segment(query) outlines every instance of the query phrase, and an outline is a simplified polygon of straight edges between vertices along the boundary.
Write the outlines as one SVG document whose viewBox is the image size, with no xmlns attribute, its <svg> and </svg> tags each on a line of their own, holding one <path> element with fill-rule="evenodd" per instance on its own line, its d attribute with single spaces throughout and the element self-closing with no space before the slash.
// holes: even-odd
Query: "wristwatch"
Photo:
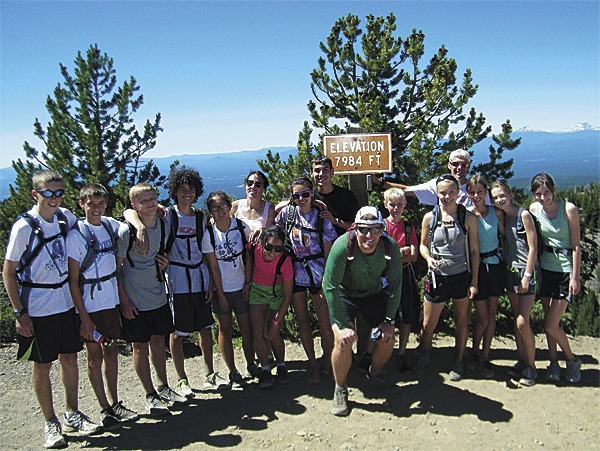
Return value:
<svg viewBox="0 0 600 451">
<path fill-rule="evenodd" d="M 24 308 L 17 310 L 13 310 L 13 314 L 15 318 L 19 318 L 24 315 L 27 314 L 27 309 L 25 308 Z"/>
<path fill-rule="evenodd" d="M 391 319 L 386 317 L 384 322 L 386 322 L 390 324 L 391 326 L 395 326 L 395 320 Z"/>
</svg>

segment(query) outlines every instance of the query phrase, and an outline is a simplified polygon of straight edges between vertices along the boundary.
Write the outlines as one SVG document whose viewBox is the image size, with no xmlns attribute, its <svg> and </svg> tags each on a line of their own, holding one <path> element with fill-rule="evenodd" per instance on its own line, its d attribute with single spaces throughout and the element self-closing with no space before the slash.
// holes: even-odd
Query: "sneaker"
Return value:
<svg viewBox="0 0 600 451">
<path fill-rule="evenodd" d="M 372 357 L 370 353 L 365 352 L 358 362 L 357 365 L 358 369 L 363 372 L 368 373 L 370 367 L 372 362 Z"/>
<path fill-rule="evenodd" d="M 321 371 L 320 367 L 316 366 L 318 367 L 310 367 L 308 371 L 308 375 L 307 382 L 312 385 L 315 385 L 320 384 L 321 380 Z"/>
<path fill-rule="evenodd" d="M 486 359 L 487 360 L 481 360 L 479 363 L 479 368 L 480 374 L 483 378 L 488 379 L 492 379 L 495 375 L 495 373 L 492 365 L 490 361 Z"/>
<path fill-rule="evenodd" d="M 270 371 L 268 370 L 262 370 L 261 375 L 259 379 L 258 387 L 261 389 L 265 389 L 270 387 L 273 386 L 273 377 Z"/>
<path fill-rule="evenodd" d="M 474 351 L 470 351 L 465 357 L 465 367 L 467 371 L 474 372 L 481 369 L 480 367 L 479 354 Z"/>
<path fill-rule="evenodd" d="M 331 411 L 333 415 L 338 416 L 346 416 L 349 414 L 348 399 L 348 390 L 346 386 L 342 387 L 336 386 L 334 392 L 333 405 Z"/>
<path fill-rule="evenodd" d="M 463 364 L 461 363 L 455 363 L 452 367 L 449 373 L 449 380 L 455 382 L 462 380 L 464 376 L 464 371 Z"/>
<path fill-rule="evenodd" d="M 557 361 L 551 361 L 547 369 L 545 377 L 547 381 L 559 382 L 560 380 L 561 372 L 561 368 Z"/>
<path fill-rule="evenodd" d="M 248 384 L 247 383 L 237 369 L 235 369 L 229 373 L 229 380 L 231 385 L 237 387 L 244 387 Z"/>
<path fill-rule="evenodd" d="M 402 373 L 403 372 L 407 372 L 411 370 L 412 369 L 409 364 L 408 364 L 404 355 L 397 355 L 395 360 L 397 367 L 398 371 Z"/>
<path fill-rule="evenodd" d="M 507 373 L 512 377 L 517 378 L 521 377 L 523 371 L 524 371 L 525 367 L 524 363 L 520 360 L 518 360 L 514 365 L 507 370 Z"/>
<path fill-rule="evenodd" d="M 78 432 L 84 435 L 90 435 L 99 433 L 102 429 L 102 427 L 96 423 L 92 422 L 90 418 L 80 411 L 77 410 L 73 412 L 67 413 L 65 411 L 64 418 L 64 430 L 70 432 Z"/>
<path fill-rule="evenodd" d="M 122 427 L 121 421 L 114 415 L 112 408 L 109 407 L 102 410 L 100 414 L 101 421 L 102 427 L 105 430 L 110 431 L 118 429 Z"/>
<path fill-rule="evenodd" d="M 187 398 L 181 395 L 173 390 L 168 386 L 159 387 L 157 390 L 158 394 L 165 403 L 170 406 L 175 405 L 181 405 L 187 403 Z"/>
<path fill-rule="evenodd" d="M 521 378 L 519 380 L 519 384 L 523 386 L 530 387 L 536 384 L 537 372 L 534 368 L 526 367 L 525 367 L 522 372 Z"/>
<path fill-rule="evenodd" d="M 112 408 L 113 415 L 122 422 L 137 421 L 139 418 L 139 414 L 136 412 L 124 406 L 122 401 L 117 402 Z"/>
<path fill-rule="evenodd" d="M 191 387 L 187 378 L 183 378 L 178 381 L 176 388 L 177 393 L 187 398 L 191 398 L 194 397 L 194 393 Z"/>
<path fill-rule="evenodd" d="M 566 362 L 565 380 L 570 383 L 577 383 L 580 381 L 581 377 L 580 369 L 582 365 L 582 361 L 578 357 L 572 362 Z"/>
<path fill-rule="evenodd" d="M 146 397 L 146 406 L 151 416 L 161 416 L 166 415 L 170 413 L 169 407 L 168 406 L 163 399 L 157 392 L 154 393 Z"/>
<path fill-rule="evenodd" d="M 205 390 L 222 390 L 230 388 L 229 382 L 220 376 L 218 372 L 213 372 L 206 376 L 203 386 Z"/>
<path fill-rule="evenodd" d="M 252 365 L 247 366 L 247 377 L 250 378 L 260 378 L 262 371 L 255 363 L 250 364 Z"/>
<path fill-rule="evenodd" d="M 48 449 L 57 448 L 61 447 L 66 446 L 67 442 L 65 438 L 62 433 L 61 425 L 57 418 L 53 418 L 53 419 L 46 421 L 44 425 L 44 441 L 43 446 Z"/>
<path fill-rule="evenodd" d="M 277 366 L 276 368 L 277 376 L 276 380 L 279 385 L 284 385 L 290 383 L 291 381 L 287 368 L 284 366 Z"/>
</svg>

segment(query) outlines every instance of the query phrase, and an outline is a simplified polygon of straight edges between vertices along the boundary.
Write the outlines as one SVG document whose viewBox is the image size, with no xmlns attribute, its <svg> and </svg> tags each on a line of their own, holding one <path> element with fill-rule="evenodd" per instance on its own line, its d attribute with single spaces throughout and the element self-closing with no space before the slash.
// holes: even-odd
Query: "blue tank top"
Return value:
<svg viewBox="0 0 600 451">
<path fill-rule="evenodd" d="M 478 217 L 479 253 L 483 254 L 498 250 L 499 246 L 498 231 L 499 220 L 494 207 L 490 207 L 488 210 L 488 214 L 484 217 Z M 481 263 L 488 264 L 500 264 L 500 259 L 498 255 L 494 255 L 489 257 L 481 259 Z"/>
</svg>

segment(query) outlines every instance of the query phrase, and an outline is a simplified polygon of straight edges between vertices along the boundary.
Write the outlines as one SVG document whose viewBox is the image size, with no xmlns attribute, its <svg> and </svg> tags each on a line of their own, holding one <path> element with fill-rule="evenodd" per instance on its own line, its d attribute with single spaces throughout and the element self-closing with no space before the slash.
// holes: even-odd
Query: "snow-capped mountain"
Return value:
<svg viewBox="0 0 600 451">
<path fill-rule="evenodd" d="M 562 130 L 558 131 L 554 131 L 539 129 L 534 128 L 529 126 L 525 126 L 514 131 L 516 132 L 532 132 L 555 133 L 568 133 L 584 131 L 599 131 L 600 127 L 591 125 L 587 122 L 580 122 L 572 127 Z"/>
</svg>

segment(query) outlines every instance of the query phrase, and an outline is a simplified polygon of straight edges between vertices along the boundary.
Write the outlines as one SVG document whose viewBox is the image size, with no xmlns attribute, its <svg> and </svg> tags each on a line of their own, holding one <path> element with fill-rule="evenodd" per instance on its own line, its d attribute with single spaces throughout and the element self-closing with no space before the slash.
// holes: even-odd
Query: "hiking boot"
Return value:
<svg viewBox="0 0 600 451">
<path fill-rule="evenodd" d="M 247 366 L 247 377 L 250 378 L 260 378 L 262 371 L 255 363 L 250 364 L 252 365 Z"/>
<path fill-rule="evenodd" d="M 577 383 L 580 381 L 581 377 L 580 369 L 582 365 L 582 361 L 577 357 L 574 361 L 566 363 L 565 380 L 570 383 Z"/>
<path fill-rule="evenodd" d="M 547 369 L 545 377 L 547 381 L 558 382 L 560 381 L 561 372 L 561 368 L 557 361 L 551 361 Z"/>
<path fill-rule="evenodd" d="M 176 388 L 177 393 L 187 398 L 191 398 L 194 397 L 194 393 L 191 387 L 187 378 L 183 378 L 178 381 Z"/>
<path fill-rule="evenodd" d="M 536 384 L 537 372 L 534 368 L 527 367 L 525 368 L 524 368 L 522 372 L 521 377 L 519 380 L 519 384 L 523 386 L 530 387 Z"/>
<path fill-rule="evenodd" d="M 68 443 L 62 433 L 61 425 L 57 418 L 53 418 L 53 419 L 46 421 L 44 425 L 44 441 L 43 446 L 48 449 L 57 448 L 65 446 Z"/>
<path fill-rule="evenodd" d="M 284 366 L 277 366 L 276 368 L 277 376 L 276 380 L 279 385 L 284 385 L 290 383 L 291 381 L 287 368 Z"/>
<path fill-rule="evenodd" d="M 336 385 L 334 393 L 333 404 L 331 411 L 333 415 L 338 416 L 346 416 L 349 414 L 348 399 L 348 390 L 346 386 L 340 387 Z"/>
<path fill-rule="evenodd" d="M 488 379 L 492 379 L 495 375 L 495 373 L 492 365 L 490 361 L 486 359 L 487 360 L 481 360 L 479 363 L 479 368 L 480 374 L 483 378 Z"/>
<path fill-rule="evenodd" d="M 102 410 L 100 414 L 101 421 L 102 427 L 105 430 L 110 431 L 118 429 L 122 427 L 122 423 L 114 414 L 113 409 L 109 407 Z"/>
<path fill-rule="evenodd" d="M 114 416 L 122 422 L 137 421 L 139 418 L 139 414 L 136 412 L 124 406 L 122 401 L 119 401 L 111 408 Z"/>
<path fill-rule="evenodd" d="M 80 411 L 77 410 L 73 412 L 67 413 L 65 411 L 64 418 L 64 430 L 70 432 L 78 432 L 84 435 L 89 435 L 96 434 L 101 432 L 102 428 L 101 426 L 91 421 L 91 419 Z"/>
<path fill-rule="evenodd" d="M 205 390 L 222 390 L 226 389 L 230 387 L 229 382 L 220 376 L 218 372 L 214 372 L 206 376 L 203 386 Z"/>
<path fill-rule="evenodd" d="M 372 362 L 372 357 L 370 353 L 366 352 L 365 352 L 358 362 L 357 364 L 357 368 L 361 371 L 367 373 L 368 373 L 369 370 Z"/>
<path fill-rule="evenodd" d="M 146 396 L 146 406 L 151 416 L 161 416 L 166 415 L 170 413 L 169 407 L 168 406 L 163 399 L 159 394 L 155 392 L 155 393 Z"/>
<path fill-rule="evenodd" d="M 410 371 L 412 369 L 410 365 L 408 364 L 404 355 L 397 355 L 395 360 L 397 367 L 398 371 L 402 373 Z"/>
<path fill-rule="evenodd" d="M 260 376 L 258 386 L 261 389 L 265 389 L 270 387 L 273 386 L 273 377 L 270 371 L 265 369 L 263 369 Z"/>
<path fill-rule="evenodd" d="M 187 403 L 187 398 L 181 395 L 173 390 L 168 386 L 158 387 L 157 391 L 159 395 L 167 405 L 171 406 L 176 405 L 181 405 Z"/>
<path fill-rule="evenodd" d="M 512 377 L 517 378 L 521 377 L 523 371 L 524 371 L 525 367 L 524 363 L 520 360 L 518 360 L 514 365 L 507 370 L 508 375 Z"/>
<path fill-rule="evenodd" d="M 244 387 L 248 384 L 236 368 L 230 372 L 228 377 L 229 377 L 230 384 L 235 387 Z"/>
<path fill-rule="evenodd" d="M 312 385 L 315 385 L 320 384 L 321 380 L 321 371 L 320 367 L 316 366 L 315 367 L 311 366 L 308 371 L 308 375 L 307 382 Z"/>
<path fill-rule="evenodd" d="M 456 382 L 462 380 L 464 376 L 464 368 L 462 362 L 460 363 L 455 363 L 452 367 L 449 373 L 449 380 L 453 382 Z"/>
</svg>

